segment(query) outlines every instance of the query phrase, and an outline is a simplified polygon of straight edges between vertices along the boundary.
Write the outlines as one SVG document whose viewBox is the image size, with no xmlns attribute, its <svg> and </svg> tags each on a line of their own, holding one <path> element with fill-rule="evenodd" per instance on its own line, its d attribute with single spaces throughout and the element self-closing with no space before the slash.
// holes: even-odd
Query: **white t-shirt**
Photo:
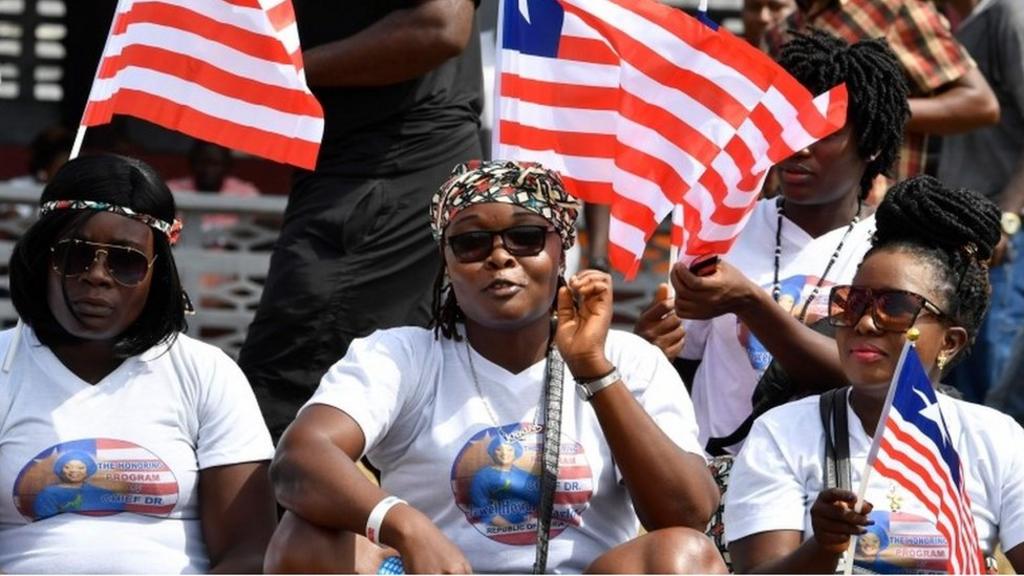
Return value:
<svg viewBox="0 0 1024 576">
<path fill-rule="evenodd" d="M 465 554 L 475 572 L 528 573 L 534 561 L 539 454 L 544 425 L 536 425 L 546 367 L 544 360 L 514 375 L 471 350 L 466 341 L 435 340 L 433 332 L 418 328 L 398 328 L 380 331 L 352 343 L 346 356 L 329 370 L 309 404 L 326 404 L 343 410 L 359 424 L 366 438 L 366 455 L 382 472 L 382 487 L 427 515 Z M 621 483 L 593 408 L 576 396 L 574 380 L 565 368 L 560 465 L 549 551 L 548 570 L 556 572 L 580 572 L 603 552 L 636 536 L 639 527 L 626 487 Z M 685 387 L 660 351 L 634 335 L 612 330 L 607 338 L 606 353 L 640 404 L 675 444 L 694 454 L 703 454 L 696 440 L 697 428 Z M 477 391 L 467 360 L 470 353 L 480 390 L 485 390 L 489 411 Z M 507 457 L 504 470 L 499 460 Z"/>
<path fill-rule="evenodd" d="M 811 537 L 810 507 L 823 487 L 824 436 L 817 395 L 775 408 L 757 419 L 734 465 L 725 497 L 725 539 L 734 541 L 756 533 L 779 530 L 802 530 L 805 539 Z M 991 556 L 998 542 L 1007 551 L 1024 541 L 1024 430 L 1010 417 L 990 408 L 938 395 L 939 406 L 964 469 L 976 527 L 983 552 Z M 869 528 L 871 536 L 863 537 L 855 559 L 858 571 L 880 571 L 893 574 L 897 568 L 914 573 L 945 570 L 945 539 L 934 529 L 934 517 L 907 492 L 883 476 L 873 472 L 864 498 L 875 506 L 870 515 L 876 524 Z M 851 407 L 847 407 L 853 490 L 858 490 L 871 441 Z M 876 548 L 866 551 L 864 547 L 874 544 Z"/>
<path fill-rule="evenodd" d="M 0 573 L 202 573 L 210 565 L 200 525 L 198 471 L 212 467 L 271 459 L 274 448 L 249 384 L 237 365 L 219 349 L 180 334 L 172 346 L 160 345 L 127 360 L 94 386 L 75 375 L 25 326 L 16 349 L 9 350 L 14 330 L 0 332 L 0 355 L 15 353 L 10 372 L 0 372 Z"/>
<path fill-rule="evenodd" d="M 723 437 L 733 433 L 752 412 L 751 396 L 761 376 L 773 357 L 758 340 L 734 314 L 726 314 L 713 319 L 686 322 L 687 335 L 681 357 L 701 361 L 692 385 L 692 398 L 700 432 L 699 439 L 703 447 L 711 437 Z M 815 239 L 790 220 L 784 217 L 782 227 L 782 247 L 779 276 L 781 290 L 780 303 L 798 317 L 849 226 L 844 225 Z M 774 255 L 778 217 L 776 200 L 758 201 L 749 221 L 724 259 L 767 292 L 771 294 L 774 278 Z M 830 270 L 813 302 L 809 305 L 805 321 L 808 325 L 827 315 L 829 290 L 835 284 L 850 283 L 869 245 L 875 227 L 873 214 L 859 222 L 846 238 L 838 258 Z"/>
</svg>

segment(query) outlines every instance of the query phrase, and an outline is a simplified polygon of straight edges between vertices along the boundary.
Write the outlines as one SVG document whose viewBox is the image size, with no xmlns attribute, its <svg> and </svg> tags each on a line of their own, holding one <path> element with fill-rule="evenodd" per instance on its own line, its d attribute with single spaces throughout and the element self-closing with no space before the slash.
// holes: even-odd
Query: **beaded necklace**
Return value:
<svg viewBox="0 0 1024 576">
<path fill-rule="evenodd" d="M 810 304 L 816 298 L 828 275 L 839 256 L 845 243 L 855 226 L 859 222 L 862 209 L 862 201 L 858 199 L 857 210 L 826 266 L 812 292 L 805 302 L 798 317 L 799 322 L 804 323 Z M 782 198 L 777 203 L 778 217 L 776 235 L 776 242 L 774 254 L 774 271 L 772 295 L 774 301 L 778 302 L 781 295 L 781 286 L 779 278 L 782 247 L 781 241 L 784 212 L 784 203 Z"/>
</svg>

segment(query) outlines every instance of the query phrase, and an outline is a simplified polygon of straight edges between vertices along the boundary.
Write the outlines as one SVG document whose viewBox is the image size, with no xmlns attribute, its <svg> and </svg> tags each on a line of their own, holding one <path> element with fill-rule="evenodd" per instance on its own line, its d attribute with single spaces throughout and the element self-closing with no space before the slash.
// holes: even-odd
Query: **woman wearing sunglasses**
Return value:
<svg viewBox="0 0 1024 576">
<path fill-rule="evenodd" d="M 433 199 L 430 222 L 445 262 L 436 285 L 433 330 L 406 328 L 383 330 L 353 343 L 346 356 L 327 373 L 314 396 L 283 436 L 272 468 L 278 500 L 287 510 L 268 552 L 268 571 L 354 570 L 373 573 L 401 566 L 416 573 L 553 571 L 714 572 L 724 569 L 711 542 L 700 533 L 717 501 L 717 492 L 696 442 L 696 427 L 686 390 L 659 350 L 629 334 L 611 330 L 611 277 L 591 269 L 560 283 L 564 252 L 574 243 L 578 202 L 567 194 L 558 175 L 535 164 L 494 161 L 461 165 Z M 364 454 L 382 472 L 380 489 L 364 478 L 353 464 Z M 650 533 L 635 540 L 638 516 Z"/>
<path fill-rule="evenodd" d="M 851 387 L 839 392 L 848 398 L 846 434 L 849 440 L 850 486 L 857 491 L 873 435 L 881 428 L 880 413 L 909 329 L 918 331 L 917 352 L 932 381 L 938 383 L 949 368 L 967 353 L 989 302 L 987 262 L 1000 237 L 1000 211 L 994 204 L 970 190 L 949 190 L 931 177 L 918 177 L 894 186 L 876 213 L 877 234 L 851 285 L 831 288 L 830 320 L 836 327 L 840 362 Z M 881 529 L 886 536 L 855 555 L 856 568 L 881 573 L 942 571 L 945 567 L 946 540 L 934 528 L 934 518 L 909 492 L 878 474 L 872 474 L 861 512 L 855 512 L 856 494 L 850 490 L 824 487 L 825 436 L 818 396 L 780 406 L 758 419 L 736 461 L 726 499 L 725 525 L 734 567 L 742 573 L 832 573 L 852 537 Z M 1017 573 L 1024 571 L 1024 432 L 1010 417 L 991 409 L 939 394 L 939 405 L 953 445 L 960 457 L 981 548 L 988 557 L 999 544 Z M 837 429 L 834 436 L 840 439 L 845 430 Z"/>
<path fill-rule="evenodd" d="M 42 192 L 40 217 L 17 242 L 10 261 L 11 298 L 23 324 L 0 334 L 0 492 L 9 496 L 0 499 L 0 573 L 112 573 L 259 572 L 276 517 L 267 470 L 273 448 L 250 387 L 238 367 L 220 350 L 184 336 L 186 300 L 170 249 L 180 229 L 171 193 L 149 165 L 129 158 L 105 155 L 78 158 L 64 165 Z M 67 455 L 77 455 L 69 469 Z"/>
</svg>

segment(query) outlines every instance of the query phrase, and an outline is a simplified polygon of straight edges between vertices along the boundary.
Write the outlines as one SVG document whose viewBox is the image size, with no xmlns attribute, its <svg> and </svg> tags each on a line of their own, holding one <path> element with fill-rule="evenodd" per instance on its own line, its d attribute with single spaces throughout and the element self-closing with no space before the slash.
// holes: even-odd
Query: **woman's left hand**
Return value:
<svg viewBox="0 0 1024 576">
<path fill-rule="evenodd" d="M 612 280 L 609 274 L 595 270 L 584 270 L 568 279 L 568 286 L 559 289 L 557 310 L 558 322 L 555 337 L 556 345 L 570 371 L 577 379 L 600 377 L 613 369 L 605 354 L 605 343 L 612 317 Z"/>
</svg>

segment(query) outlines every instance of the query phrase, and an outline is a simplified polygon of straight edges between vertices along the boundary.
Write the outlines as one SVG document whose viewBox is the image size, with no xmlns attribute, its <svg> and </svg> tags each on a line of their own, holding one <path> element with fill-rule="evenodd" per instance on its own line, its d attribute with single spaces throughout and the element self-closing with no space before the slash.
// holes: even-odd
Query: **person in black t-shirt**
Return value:
<svg viewBox="0 0 1024 576">
<path fill-rule="evenodd" d="M 427 325 L 432 285 L 440 260 L 426 223 L 430 198 L 456 164 L 481 156 L 479 131 L 483 84 L 475 12 L 479 0 L 386 0 L 334 2 L 294 0 L 308 84 L 324 107 L 326 131 L 315 171 L 297 173 L 258 310 L 238 360 L 253 386 L 272 434 L 278 438 L 333 361 L 344 355 L 351 340 L 382 328 L 403 325 Z"/>
</svg>

